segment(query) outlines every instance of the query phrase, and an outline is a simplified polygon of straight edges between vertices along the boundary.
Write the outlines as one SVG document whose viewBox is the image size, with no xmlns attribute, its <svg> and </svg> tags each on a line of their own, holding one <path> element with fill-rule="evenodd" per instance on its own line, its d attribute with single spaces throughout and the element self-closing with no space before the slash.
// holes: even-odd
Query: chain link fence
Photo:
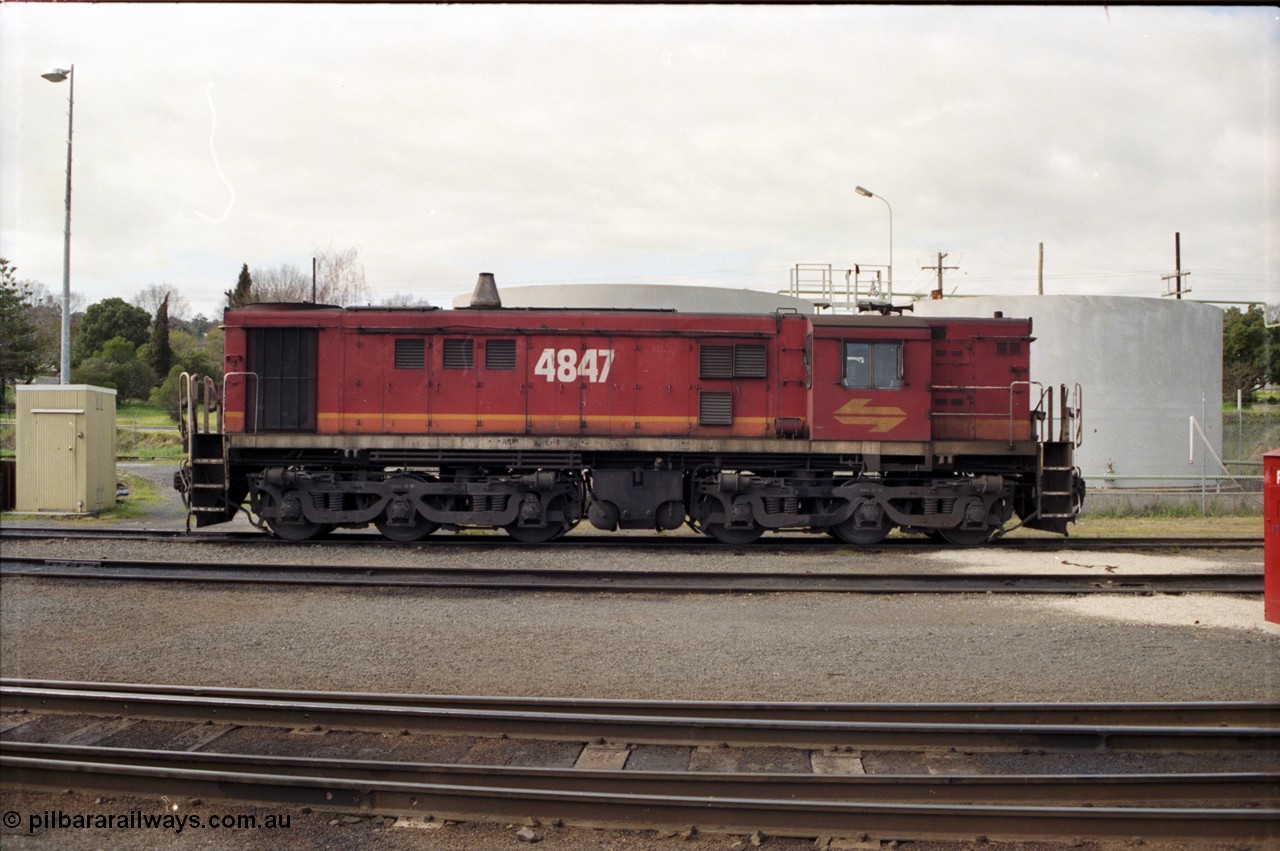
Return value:
<svg viewBox="0 0 1280 851">
<path fill-rule="evenodd" d="M 1188 441 L 1169 445 L 1160 459 L 1165 475 L 1124 476 L 1116 474 L 1114 465 L 1108 462 L 1104 469 L 1082 469 L 1088 488 L 1083 513 L 1087 516 L 1163 515 L 1170 516 L 1262 516 L 1262 465 L 1263 453 L 1280 448 L 1280 410 L 1255 409 L 1250 411 L 1230 411 L 1222 414 L 1221 446 L 1209 446 L 1195 423 L 1179 422 L 1178 427 L 1188 434 Z"/>
</svg>

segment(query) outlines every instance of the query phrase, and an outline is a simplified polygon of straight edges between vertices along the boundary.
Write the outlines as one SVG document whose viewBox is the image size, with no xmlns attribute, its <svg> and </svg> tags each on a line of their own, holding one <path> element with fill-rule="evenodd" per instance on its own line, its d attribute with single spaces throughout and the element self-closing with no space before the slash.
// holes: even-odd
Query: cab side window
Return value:
<svg viewBox="0 0 1280 851">
<path fill-rule="evenodd" d="M 899 389 L 901 385 L 902 369 L 902 343 L 870 342 L 848 342 L 844 342 L 844 368 L 842 384 L 846 388 L 865 389 Z"/>
</svg>

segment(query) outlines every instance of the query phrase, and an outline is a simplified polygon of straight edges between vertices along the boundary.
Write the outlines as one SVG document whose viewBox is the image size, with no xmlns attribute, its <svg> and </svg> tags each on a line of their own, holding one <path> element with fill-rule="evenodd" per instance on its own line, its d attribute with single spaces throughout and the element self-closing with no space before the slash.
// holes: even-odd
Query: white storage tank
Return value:
<svg viewBox="0 0 1280 851">
<path fill-rule="evenodd" d="M 1199 489 L 1206 478 L 1213 483 L 1222 471 L 1214 457 L 1221 454 L 1222 311 L 1218 307 L 1177 300 L 1111 296 L 1029 295 L 958 298 L 915 302 L 917 316 L 989 316 L 1000 310 L 1007 317 L 1032 317 L 1035 342 L 1032 346 L 1031 378 L 1047 386 L 1080 384 L 1083 388 L 1084 442 L 1075 457 L 1090 487 L 1192 487 Z M 1205 453 L 1206 442 L 1213 454 Z"/>
<path fill-rule="evenodd" d="M 504 287 L 498 282 L 499 293 L 503 307 L 618 309 L 673 309 L 683 313 L 715 312 L 734 313 L 771 313 L 781 308 L 807 314 L 815 312 L 811 301 L 787 295 L 754 290 L 700 286 L 609 284 L 577 284 Z M 454 307 L 466 307 L 471 303 L 472 295 L 460 295 L 454 299 Z"/>
</svg>

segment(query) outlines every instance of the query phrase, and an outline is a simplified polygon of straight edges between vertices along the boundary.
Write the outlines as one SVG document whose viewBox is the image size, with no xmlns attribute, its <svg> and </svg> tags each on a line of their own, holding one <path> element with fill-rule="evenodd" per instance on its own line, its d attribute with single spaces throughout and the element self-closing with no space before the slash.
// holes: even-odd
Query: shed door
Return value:
<svg viewBox="0 0 1280 851">
<path fill-rule="evenodd" d="M 313 431 L 316 427 L 316 386 L 317 330 L 305 328 L 248 328 L 248 370 L 256 375 L 259 387 L 257 394 L 251 393 L 247 406 L 247 421 L 266 431 Z"/>
<path fill-rule="evenodd" d="M 77 416 L 73 413 L 55 411 L 45 412 L 35 412 L 36 462 L 40 465 L 35 510 L 77 511 L 77 486 L 80 479 L 78 465 Z"/>
</svg>

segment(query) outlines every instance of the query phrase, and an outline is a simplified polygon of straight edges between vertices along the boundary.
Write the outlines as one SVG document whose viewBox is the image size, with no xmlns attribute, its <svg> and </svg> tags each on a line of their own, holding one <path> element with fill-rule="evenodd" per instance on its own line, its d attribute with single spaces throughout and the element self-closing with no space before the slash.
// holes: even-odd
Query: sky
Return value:
<svg viewBox="0 0 1280 851">
<path fill-rule="evenodd" d="M 75 64 L 71 286 L 89 304 L 157 284 L 177 287 L 195 312 L 218 316 L 242 266 L 308 269 L 315 251 L 356 248 L 374 302 L 404 294 L 445 306 L 489 271 L 501 287 L 564 283 L 664 283 L 785 291 L 796 262 L 887 267 L 892 256 L 895 293 L 924 292 L 936 286 L 935 257 L 945 251 L 944 289 L 949 296 L 1036 292 L 1038 245 L 1044 243 L 1045 293 L 1159 297 L 1168 289 L 1177 232 L 1190 299 L 1280 302 L 1280 132 L 1280 11 L 1265 7 L 600 6 L 72 4 L 8 2 L 0 6 L 0 250 L 23 278 L 62 288 L 68 84 L 42 80 L 45 71 Z"/>
</svg>

